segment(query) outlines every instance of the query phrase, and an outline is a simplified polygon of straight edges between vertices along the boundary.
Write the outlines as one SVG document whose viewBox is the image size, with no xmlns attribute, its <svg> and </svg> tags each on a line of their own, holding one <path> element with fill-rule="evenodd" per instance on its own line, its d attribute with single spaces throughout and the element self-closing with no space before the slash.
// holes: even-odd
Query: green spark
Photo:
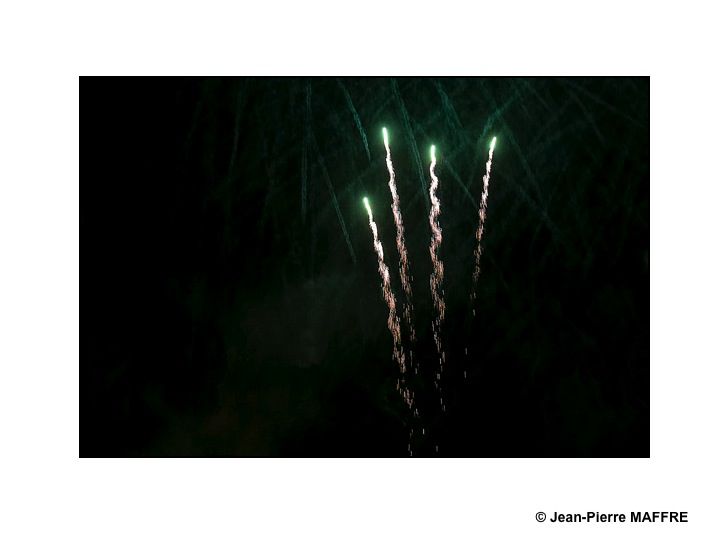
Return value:
<svg viewBox="0 0 720 540">
<path fill-rule="evenodd" d="M 493 151 L 495 147 L 496 141 L 496 137 L 493 137 L 490 147 L 490 151 Z"/>
<path fill-rule="evenodd" d="M 383 127 L 382 130 L 384 142 L 385 146 L 389 144 L 388 132 L 386 127 Z"/>
<path fill-rule="evenodd" d="M 363 197 L 363 202 L 368 213 L 372 212 L 371 211 L 368 198 L 367 197 Z"/>
<path fill-rule="evenodd" d="M 436 155 L 435 153 L 436 149 L 435 145 L 431 145 L 430 151 L 431 153 L 431 160 L 434 161 L 436 160 Z"/>
</svg>

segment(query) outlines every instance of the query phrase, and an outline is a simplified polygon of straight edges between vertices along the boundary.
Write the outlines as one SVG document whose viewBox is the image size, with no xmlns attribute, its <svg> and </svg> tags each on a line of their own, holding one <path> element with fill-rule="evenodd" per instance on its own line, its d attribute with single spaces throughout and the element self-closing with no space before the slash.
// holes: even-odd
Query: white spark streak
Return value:
<svg viewBox="0 0 720 540">
<path fill-rule="evenodd" d="M 403 311 L 403 316 L 409 329 L 411 343 L 415 342 L 416 336 L 412 318 L 412 294 L 408 256 L 404 238 L 404 229 L 402 216 L 400 206 L 400 202 L 395 179 L 395 173 L 392 162 L 387 129 L 382 127 L 383 136 L 386 153 L 386 163 L 389 175 L 389 180 L 388 184 L 392 198 L 392 208 L 396 230 L 396 243 L 399 256 L 399 271 L 401 280 L 401 284 L 405 295 L 405 299 Z M 412 366 L 412 355 L 410 363 Z"/>
<path fill-rule="evenodd" d="M 488 194 L 493 154 L 497 137 L 493 137 L 489 151 L 489 156 L 486 165 L 486 172 L 483 178 L 483 189 L 481 198 L 481 202 L 479 210 L 479 225 L 476 233 L 477 245 L 475 251 L 475 264 L 471 292 L 471 300 L 475 302 L 477 285 L 480 273 L 480 261 L 482 253 L 482 246 L 481 242 L 483 237 L 485 218 L 486 220 Z M 473 315 L 475 311 L 473 307 Z"/>
<path fill-rule="evenodd" d="M 384 251 L 379 237 L 377 225 L 374 221 L 372 211 L 367 196 L 362 199 L 368 214 L 369 223 L 373 236 L 373 242 L 378 260 L 378 272 L 381 278 L 383 296 L 388 307 L 389 312 L 387 322 L 388 328 L 393 337 L 393 357 L 399 367 L 401 374 L 405 374 L 406 370 L 405 357 L 402 347 L 400 323 L 396 309 L 396 302 L 394 294 L 391 287 L 389 270 L 384 261 Z M 413 398 L 411 393 L 399 378 L 396 388 L 409 408 L 413 409 Z"/>
<path fill-rule="evenodd" d="M 429 191 L 431 204 L 429 220 L 432 234 L 430 249 L 430 253 L 433 269 L 430 279 L 431 293 L 436 312 L 436 316 L 433 326 L 433 333 L 439 356 L 439 369 L 436 378 L 439 382 L 445 359 L 445 355 L 442 349 L 441 330 L 445 315 L 445 302 L 443 296 L 443 277 L 444 271 L 443 264 L 439 257 L 438 253 L 442 240 L 442 230 L 439 225 L 440 203 L 436 193 L 440 181 L 435 174 L 436 158 L 434 145 L 431 145 L 431 162 L 430 169 L 431 183 Z"/>
</svg>

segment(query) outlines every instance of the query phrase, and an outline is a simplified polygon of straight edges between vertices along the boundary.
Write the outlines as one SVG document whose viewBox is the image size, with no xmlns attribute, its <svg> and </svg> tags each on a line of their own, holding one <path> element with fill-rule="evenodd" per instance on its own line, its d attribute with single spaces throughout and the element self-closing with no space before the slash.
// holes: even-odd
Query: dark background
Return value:
<svg viewBox="0 0 720 540">
<path fill-rule="evenodd" d="M 477 456 L 649 456 L 649 78 L 312 78 L 186 79 L 158 78 L 81 78 L 82 187 L 82 319 L 80 373 L 80 455 L 84 456 L 407 456 L 409 426 L 427 431 L 413 440 L 414 455 Z M 411 420 L 395 388 L 397 374 L 363 196 L 370 198 L 398 300 L 401 296 L 381 126 L 389 129 L 414 284 L 419 376 L 413 379 L 422 419 Z M 430 379 L 437 363 L 431 332 L 427 199 L 429 145 L 438 146 L 447 317 L 443 333 L 448 363 L 445 390 L 447 412 L 439 413 Z M 482 175 L 491 137 L 497 136 L 475 318 L 469 298 Z"/>
</svg>

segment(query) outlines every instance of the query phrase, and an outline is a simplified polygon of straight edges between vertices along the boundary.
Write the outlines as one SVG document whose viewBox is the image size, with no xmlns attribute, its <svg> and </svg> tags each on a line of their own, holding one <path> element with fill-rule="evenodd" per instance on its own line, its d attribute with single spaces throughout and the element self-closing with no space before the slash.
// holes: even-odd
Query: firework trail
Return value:
<svg viewBox="0 0 720 540">
<path fill-rule="evenodd" d="M 362 139 L 367 157 L 369 162 L 371 162 L 371 157 L 367 137 L 362 125 L 360 118 L 354 105 L 349 92 L 343 84 L 340 79 L 336 80 L 344 95 L 358 130 Z"/>
<path fill-rule="evenodd" d="M 436 89 L 440 95 L 443 107 L 446 111 L 446 116 L 455 124 L 455 128 L 462 137 L 467 140 L 468 136 L 464 133 L 462 124 L 452 102 L 439 81 L 435 81 L 434 84 Z"/>
<path fill-rule="evenodd" d="M 482 247 L 481 243 L 484 229 L 484 224 L 487 211 L 487 206 L 488 192 L 492 163 L 493 154 L 496 141 L 496 137 L 493 137 L 489 151 L 489 156 L 486 165 L 486 172 L 483 178 L 483 189 L 481 199 L 481 204 L 479 210 L 479 225 L 476 233 L 477 245 L 475 251 L 475 265 L 473 273 L 473 278 L 471 292 L 471 300 L 474 302 L 476 295 L 476 290 L 480 272 L 480 261 L 482 253 Z M 473 306 L 473 315 L 475 315 L 475 309 Z"/>
<path fill-rule="evenodd" d="M 436 312 L 436 317 L 433 323 L 433 333 L 439 356 L 439 365 L 436 383 L 439 389 L 441 375 L 445 361 L 445 355 L 442 348 L 441 335 L 441 329 L 445 314 L 445 303 L 442 290 L 444 269 L 438 253 L 442 240 L 442 230 L 439 225 L 440 203 L 436 193 L 439 181 L 435 174 L 436 158 L 434 145 L 431 145 L 431 162 L 430 169 L 431 183 L 429 191 L 431 204 L 429 220 L 432 234 L 430 249 L 430 254 L 433 267 L 433 271 L 430 278 L 431 294 Z M 440 402 L 444 409 L 441 392 Z"/>
<path fill-rule="evenodd" d="M 379 239 L 377 224 L 374 221 L 368 198 L 364 197 L 363 202 L 368 214 L 369 223 L 373 236 L 373 242 L 378 260 L 378 272 L 381 278 L 383 295 L 389 310 L 387 322 L 389 330 L 393 337 L 393 357 L 398 365 L 402 377 L 406 373 L 406 367 L 404 353 L 402 348 L 400 322 L 396 310 L 396 300 L 391 288 L 389 270 L 384 261 L 384 253 L 382 245 Z M 410 409 L 413 409 L 413 401 L 411 392 L 405 386 L 403 379 L 397 381 L 397 389 Z"/>
<path fill-rule="evenodd" d="M 392 208 L 396 229 L 396 241 L 399 258 L 399 268 L 402 287 L 405 295 L 403 314 L 409 330 L 411 343 L 414 343 L 416 339 L 415 329 L 412 320 L 412 294 L 408 256 L 404 238 L 404 229 L 400 205 L 399 197 L 395 180 L 395 172 L 392 163 L 387 129 L 383 127 L 383 136 L 386 153 L 386 163 L 389 175 L 389 180 L 388 184 L 392 198 Z"/>
</svg>

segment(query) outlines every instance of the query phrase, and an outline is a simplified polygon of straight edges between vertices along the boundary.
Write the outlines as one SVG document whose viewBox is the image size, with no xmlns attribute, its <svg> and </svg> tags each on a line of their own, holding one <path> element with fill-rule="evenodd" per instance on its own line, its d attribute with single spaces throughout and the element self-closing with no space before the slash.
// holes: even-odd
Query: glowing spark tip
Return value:
<svg viewBox="0 0 720 540">
<path fill-rule="evenodd" d="M 435 151 L 436 153 L 436 149 L 435 145 L 431 145 L 430 152 L 431 150 L 431 160 L 434 161 L 436 160 L 436 156 Z"/>
<path fill-rule="evenodd" d="M 493 137 L 492 142 L 491 140 L 490 150 L 493 151 L 495 147 L 496 141 L 496 137 Z"/>
<path fill-rule="evenodd" d="M 384 144 L 387 145 L 389 144 L 389 141 L 387 128 L 383 127 L 382 129 Z"/>
</svg>

